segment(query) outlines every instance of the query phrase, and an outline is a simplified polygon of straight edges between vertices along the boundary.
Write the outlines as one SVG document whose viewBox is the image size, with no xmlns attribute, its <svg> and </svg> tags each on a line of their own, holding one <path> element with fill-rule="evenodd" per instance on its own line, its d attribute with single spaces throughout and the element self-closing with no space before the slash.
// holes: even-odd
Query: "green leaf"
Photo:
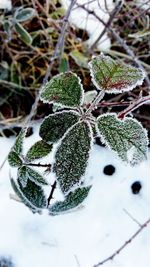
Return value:
<svg viewBox="0 0 150 267">
<path fill-rule="evenodd" d="M 93 83 L 97 88 L 97 89 L 106 91 L 108 93 L 118 93 L 131 90 L 137 86 L 137 85 L 141 85 L 145 76 L 145 74 L 141 69 L 133 67 L 128 64 L 125 64 L 117 60 L 113 60 L 110 56 L 104 56 L 103 54 L 94 58 L 93 58 L 89 64 Z"/>
<path fill-rule="evenodd" d="M 17 177 L 20 182 L 20 184 L 23 186 L 21 187 L 26 187 L 28 179 L 26 172 L 26 166 L 23 166 L 18 169 Z"/>
<path fill-rule="evenodd" d="M 22 153 L 23 149 L 23 143 L 26 133 L 26 128 L 25 128 L 23 129 L 22 129 L 16 139 L 14 146 L 12 148 L 13 152 L 14 151 L 19 155 Z"/>
<path fill-rule="evenodd" d="M 91 130 L 89 124 L 85 122 L 80 122 L 76 124 L 66 133 L 66 134 L 63 138 L 61 143 L 56 152 L 55 159 L 55 163 L 53 167 L 53 171 L 56 173 L 57 179 L 58 182 L 63 193 L 65 194 L 75 186 L 79 185 L 81 181 L 81 176 L 84 175 L 89 157 L 89 154 L 91 146 Z"/>
<path fill-rule="evenodd" d="M 40 129 L 39 134 L 42 139 L 47 142 L 56 142 L 64 135 L 66 131 L 76 123 L 79 121 L 80 117 L 78 113 L 73 111 L 64 111 L 62 112 L 58 112 L 54 114 L 50 115 L 45 119 L 41 125 Z"/>
<path fill-rule="evenodd" d="M 11 150 L 8 156 L 8 161 L 10 165 L 10 166 L 14 167 L 18 167 L 22 165 L 22 161 L 16 152 Z"/>
<path fill-rule="evenodd" d="M 83 68 L 88 68 L 88 58 L 87 58 L 81 53 L 77 50 L 73 50 L 72 52 L 71 50 L 70 56 L 73 58 L 77 65 Z"/>
<path fill-rule="evenodd" d="M 80 78 L 75 74 L 71 72 L 65 72 L 67 73 L 62 73 L 53 77 L 43 88 L 42 92 L 41 93 L 41 98 L 44 102 L 51 103 L 55 102 L 60 105 L 64 106 L 75 107 L 81 105 L 83 101 L 83 88 L 81 84 Z"/>
<path fill-rule="evenodd" d="M 64 73 L 68 71 L 69 67 L 68 57 L 66 56 L 65 56 L 62 58 L 61 59 L 59 67 L 59 71 L 60 73 Z"/>
<path fill-rule="evenodd" d="M 31 19 L 36 16 L 36 12 L 35 9 L 31 8 L 22 8 L 24 9 L 20 8 L 22 9 L 18 9 L 15 14 L 15 19 L 19 22 L 23 22 Z"/>
<path fill-rule="evenodd" d="M 44 185 L 48 185 L 47 181 L 45 180 L 43 176 L 36 171 L 32 169 L 31 168 L 26 166 L 26 174 L 27 178 L 33 182 L 37 185 L 39 186 Z"/>
<path fill-rule="evenodd" d="M 38 212 L 42 209 L 46 207 L 46 202 L 47 204 L 46 198 L 44 194 L 44 192 L 42 188 L 29 180 L 28 181 L 26 187 L 23 187 L 19 180 L 18 179 L 16 183 L 12 177 L 11 179 L 11 184 L 16 194 L 24 204 L 28 207 L 34 212 Z"/>
<path fill-rule="evenodd" d="M 148 143 L 147 132 L 137 120 L 130 118 L 126 118 L 123 120 L 119 120 L 116 116 L 115 114 L 105 114 L 107 115 L 103 115 L 99 116 L 97 122 L 98 122 L 98 126 L 99 132 L 102 137 L 104 141 L 112 150 L 116 151 L 118 155 L 122 160 L 127 162 L 133 165 L 140 163 L 141 161 L 146 159 L 147 155 L 147 147 Z"/>
<path fill-rule="evenodd" d="M 64 201 L 58 201 L 49 207 L 49 213 L 53 215 L 59 214 L 63 212 L 65 212 L 77 207 L 78 206 L 83 202 L 88 195 L 91 188 L 91 186 L 87 186 L 89 187 L 84 187 L 78 188 L 74 191 L 69 193 L 66 197 Z"/>
<path fill-rule="evenodd" d="M 41 140 L 37 142 L 28 150 L 26 157 L 27 160 L 30 161 L 34 160 L 39 159 L 48 155 L 51 151 L 53 147 L 53 145 L 52 144 L 48 144 L 42 140 Z"/>
<path fill-rule="evenodd" d="M 25 44 L 30 45 L 32 44 L 32 37 L 31 36 L 20 23 L 15 23 L 15 29 L 18 34 L 20 38 Z"/>
</svg>

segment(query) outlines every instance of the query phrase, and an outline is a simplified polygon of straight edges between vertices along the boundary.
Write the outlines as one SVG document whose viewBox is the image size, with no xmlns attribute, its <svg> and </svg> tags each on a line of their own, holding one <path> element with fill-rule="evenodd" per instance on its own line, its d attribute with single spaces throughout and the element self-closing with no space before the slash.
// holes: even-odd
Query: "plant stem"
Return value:
<svg viewBox="0 0 150 267">
<path fill-rule="evenodd" d="M 105 94 L 104 90 L 100 91 L 99 93 L 90 105 L 85 114 L 86 114 L 86 115 L 90 113 L 95 109 L 96 109 L 98 104 L 103 98 Z"/>
<path fill-rule="evenodd" d="M 138 99 L 138 100 L 134 102 L 125 109 L 118 114 L 118 118 L 123 119 L 127 114 L 131 113 L 131 112 L 144 104 L 148 104 L 146 103 L 150 102 L 150 95 L 147 96 L 143 97 L 142 97 Z"/>
<path fill-rule="evenodd" d="M 54 181 L 53 186 L 52 184 L 50 194 L 47 200 L 47 208 L 50 204 L 51 199 L 53 199 L 53 195 L 56 188 L 57 183 L 58 182 Z"/>
<path fill-rule="evenodd" d="M 47 164 L 35 163 L 25 163 L 26 166 L 31 166 L 38 167 L 51 168 L 51 164 Z"/>
</svg>

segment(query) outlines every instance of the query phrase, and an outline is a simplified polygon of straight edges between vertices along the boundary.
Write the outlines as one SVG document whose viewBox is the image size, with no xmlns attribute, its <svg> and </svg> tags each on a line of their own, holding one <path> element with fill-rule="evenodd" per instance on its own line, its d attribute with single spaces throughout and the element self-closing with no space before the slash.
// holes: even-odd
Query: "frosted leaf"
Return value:
<svg viewBox="0 0 150 267">
<path fill-rule="evenodd" d="M 134 88 L 138 85 L 141 85 L 145 76 L 145 74 L 141 69 L 133 67 L 131 65 L 123 63 L 117 60 L 115 60 L 108 56 L 104 56 L 103 54 L 94 58 L 93 58 L 89 64 L 93 83 L 99 90 L 103 90 L 107 92 L 108 93 L 120 93 L 126 91 L 132 90 Z"/>
<path fill-rule="evenodd" d="M 18 169 L 17 177 L 20 182 L 20 184 L 23 186 L 21 187 L 25 187 L 27 184 L 28 178 L 26 174 L 26 166 L 23 166 Z"/>
<path fill-rule="evenodd" d="M 16 183 L 12 177 L 11 179 L 11 184 L 16 194 L 24 204 L 28 207 L 34 212 L 38 212 L 42 209 L 46 207 L 46 202 L 47 204 L 46 198 L 44 194 L 44 192 L 42 188 L 29 180 L 28 181 L 26 187 L 23 187 L 19 180 L 18 179 Z"/>
<path fill-rule="evenodd" d="M 87 186 L 89 187 L 84 187 L 78 188 L 74 191 L 69 193 L 66 197 L 64 201 L 58 201 L 51 206 L 49 208 L 49 213 L 53 215 L 62 214 L 60 213 L 65 212 L 77 207 L 78 206 L 83 202 L 88 195 L 89 192 L 91 188 L 91 186 Z"/>
<path fill-rule="evenodd" d="M 67 73 L 62 73 L 53 77 L 49 82 L 47 82 L 43 89 L 41 93 L 41 100 L 43 100 L 43 102 L 54 103 L 52 102 L 59 104 L 63 106 L 75 107 L 81 105 L 83 101 L 83 87 L 81 83 L 80 78 L 75 74 L 71 72 L 65 72 Z"/>
<path fill-rule="evenodd" d="M 42 139 L 47 142 L 57 142 L 65 133 L 68 129 L 69 128 L 75 124 L 80 118 L 79 114 L 77 112 L 71 111 L 64 111 L 62 112 L 58 112 L 54 114 L 50 115 L 46 118 L 44 120 L 40 128 L 39 134 Z"/>
<path fill-rule="evenodd" d="M 32 161 L 38 159 L 39 159 L 46 156 L 47 155 L 51 152 L 53 146 L 52 144 L 48 144 L 46 143 L 42 140 L 41 140 L 37 142 L 28 150 L 26 157 L 26 158 L 28 161 Z"/>
<path fill-rule="evenodd" d="M 130 118 L 126 118 L 123 120 L 119 120 L 115 114 L 105 114 L 107 115 L 103 115 L 99 116 L 97 121 L 98 123 L 98 129 L 101 136 L 104 141 L 112 150 L 116 151 L 122 160 L 127 162 L 133 165 L 140 163 L 141 161 L 146 159 L 147 155 L 147 147 L 148 143 L 147 132 L 137 120 Z"/>
<path fill-rule="evenodd" d="M 27 178 L 33 182 L 37 185 L 41 186 L 42 185 L 48 185 L 47 181 L 45 180 L 43 176 L 36 171 L 31 168 L 27 166 L 26 167 L 26 174 Z"/>
<path fill-rule="evenodd" d="M 97 95 L 97 91 L 95 90 L 91 90 L 93 91 L 89 91 L 84 94 L 84 104 L 86 104 L 86 105 L 91 103 Z"/>
<path fill-rule="evenodd" d="M 15 19 L 19 22 L 23 22 L 28 20 L 31 19 L 37 15 L 35 9 L 31 8 L 20 8 L 22 9 L 17 9 L 14 15 Z"/>
<path fill-rule="evenodd" d="M 14 145 L 11 150 L 15 151 L 17 154 L 21 154 L 23 149 L 23 141 L 25 137 L 26 133 L 26 128 L 25 128 L 23 129 L 22 129 L 17 137 Z"/>
<path fill-rule="evenodd" d="M 80 184 L 81 180 L 81 176 L 84 175 L 89 157 L 89 154 L 91 146 L 91 130 L 89 124 L 85 122 L 80 122 L 75 125 L 70 129 L 69 130 L 63 138 L 61 143 L 56 152 L 55 159 L 55 163 L 53 167 L 53 171 L 56 173 L 57 179 L 58 182 L 63 193 L 66 194 L 73 186 L 78 185 Z"/>
<path fill-rule="evenodd" d="M 11 150 L 8 156 L 8 161 L 10 165 L 10 166 L 14 167 L 18 167 L 22 165 L 22 161 L 16 152 L 12 151 Z"/>
</svg>

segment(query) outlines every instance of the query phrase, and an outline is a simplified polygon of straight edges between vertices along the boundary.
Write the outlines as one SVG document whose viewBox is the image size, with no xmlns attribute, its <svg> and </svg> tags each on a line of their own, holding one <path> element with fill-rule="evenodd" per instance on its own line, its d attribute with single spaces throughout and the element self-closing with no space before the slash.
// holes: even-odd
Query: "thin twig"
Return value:
<svg viewBox="0 0 150 267">
<path fill-rule="evenodd" d="M 47 206 L 51 205 L 50 204 L 50 202 L 53 198 L 53 195 L 56 188 L 57 183 L 58 182 L 54 181 L 53 186 L 52 184 L 50 194 L 47 200 Z"/>
<path fill-rule="evenodd" d="M 50 169 L 51 168 L 51 164 L 47 164 L 35 163 L 25 163 L 26 166 L 41 167 L 48 168 Z"/>
<path fill-rule="evenodd" d="M 146 228 L 150 222 L 150 217 L 146 222 L 142 224 L 139 228 L 125 243 L 118 249 L 112 254 L 110 256 L 103 260 L 93 266 L 93 267 L 97 267 L 103 265 L 107 262 L 111 261 L 119 254 L 120 254 L 121 251 L 135 239 L 142 231 L 142 230 Z"/>
<path fill-rule="evenodd" d="M 76 1 L 77 0 L 72 0 L 70 5 L 64 18 L 63 23 L 61 30 L 61 32 L 55 49 L 54 52 L 53 56 L 50 58 L 49 65 L 46 72 L 41 88 L 39 90 L 38 94 L 36 96 L 34 104 L 32 106 L 30 113 L 27 117 L 24 124 L 26 126 L 32 119 L 36 113 L 38 105 L 38 103 L 40 99 L 40 91 L 41 91 L 43 87 L 46 83 L 47 82 L 50 75 L 51 71 L 54 61 L 55 60 L 59 57 L 61 49 L 61 45 L 62 46 L 64 42 L 65 34 L 68 24 L 68 20 L 72 9 Z"/>
</svg>

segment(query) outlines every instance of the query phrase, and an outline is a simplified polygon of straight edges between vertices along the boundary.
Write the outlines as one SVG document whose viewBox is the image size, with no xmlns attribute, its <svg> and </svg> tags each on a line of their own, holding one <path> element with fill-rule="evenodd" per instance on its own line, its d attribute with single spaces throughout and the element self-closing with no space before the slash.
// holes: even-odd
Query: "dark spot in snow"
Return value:
<svg viewBox="0 0 150 267">
<path fill-rule="evenodd" d="M 101 138 L 99 137 L 95 137 L 95 143 L 100 146 L 105 147 L 105 146 L 106 145 L 101 142 Z"/>
<path fill-rule="evenodd" d="M 28 137 L 32 135 L 34 133 L 33 128 L 34 127 L 28 127 L 26 134 L 26 137 Z"/>
<path fill-rule="evenodd" d="M 10 258 L 2 257 L 0 259 L 0 267 L 14 267 L 14 265 L 11 260 Z"/>
<path fill-rule="evenodd" d="M 138 194 L 140 191 L 142 187 L 141 182 L 137 181 L 135 182 L 131 185 L 131 189 L 133 194 Z"/>
<path fill-rule="evenodd" d="M 110 165 L 105 166 L 103 170 L 104 174 L 107 175 L 113 175 L 115 171 L 115 167 L 114 166 L 110 164 Z"/>
</svg>

